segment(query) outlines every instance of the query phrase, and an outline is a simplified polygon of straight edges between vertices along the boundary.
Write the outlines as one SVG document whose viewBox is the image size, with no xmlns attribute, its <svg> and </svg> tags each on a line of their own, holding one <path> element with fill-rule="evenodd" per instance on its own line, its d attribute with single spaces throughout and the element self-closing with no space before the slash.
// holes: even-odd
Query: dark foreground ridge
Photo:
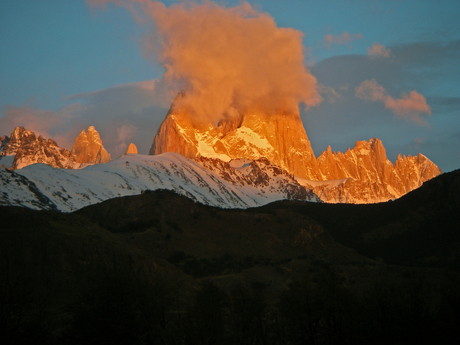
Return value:
<svg viewBox="0 0 460 345">
<path fill-rule="evenodd" d="M 5 343 L 114 344 L 381 344 L 391 343 L 414 344 L 423 342 L 448 343 L 451 338 L 458 339 L 460 315 L 460 215 L 460 170 L 439 176 L 398 200 L 376 205 L 338 205 L 285 201 L 247 210 L 225 210 L 202 205 L 168 191 L 147 192 L 137 196 L 117 198 L 68 214 L 15 207 L 0 207 L 1 228 L 0 233 L 0 333 Z"/>
</svg>

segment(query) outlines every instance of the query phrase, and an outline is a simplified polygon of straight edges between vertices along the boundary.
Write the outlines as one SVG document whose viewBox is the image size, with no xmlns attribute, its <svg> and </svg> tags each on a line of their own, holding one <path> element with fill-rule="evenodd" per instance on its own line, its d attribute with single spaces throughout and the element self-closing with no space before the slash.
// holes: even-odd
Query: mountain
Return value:
<svg viewBox="0 0 460 345">
<path fill-rule="evenodd" d="M 83 169 L 75 170 L 56 169 L 46 164 L 35 164 L 13 172 L 0 168 L 0 178 L 1 192 L 0 205 L 24 206 L 36 209 L 56 209 L 67 212 L 109 199 L 127 195 L 140 194 L 147 190 L 169 189 L 203 204 L 227 208 L 244 208 L 257 206 L 281 199 L 296 199 L 314 201 L 320 201 L 310 190 L 299 184 L 293 176 L 262 158 L 256 161 L 244 160 L 235 160 L 228 162 L 202 157 L 192 160 L 175 153 L 168 153 L 154 156 L 128 154 L 106 164 L 90 165 Z"/>
<path fill-rule="evenodd" d="M 84 129 L 76 139 L 71 152 L 59 146 L 53 139 L 45 139 L 41 136 L 36 136 L 34 132 L 23 127 L 16 127 L 10 137 L 4 136 L 0 137 L 0 158 L 5 167 L 12 170 L 21 169 L 29 165 L 37 163 L 43 163 L 56 168 L 74 169 L 78 169 L 90 164 L 106 163 L 110 161 L 110 154 L 104 149 L 99 134 L 93 126 L 89 126 L 87 134 Z"/>
<path fill-rule="evenodd" d="M 348 149 L 345 154 L 332 152 L 330 147 L 316 159 L 298 113 L 285 113 L 267 114 L 255 111 L 224 118 L 215 126 L 211 123 L 201 122 L 193 118 L 189 110 L 178 107 L 175 100 L 155 136 L 149 154 L 153 155 L 168 152 L 176 152 L 191 158 L 203 156 L 227 161 L 238 158 L 257 159 L 264 157 L 274 164 L 296 176 L 300 183 L 313 190 L 324 202 L 339 203 L 369 203 L 386 201 L 397 198 L 418 187 L 424 182 L 442 173 L 440 169 L 426 157 L 420 154 L 416 157 L 399 157 L 394 165 L 388 159 L 382 142 L 375 138 L 368 141 L 358 141 L 352 150 Z"/>
<path fill-rule="evenodd" d="M 126 154 L 138 154 L 138 151 L 136 145 L 132 143 L 130 143 L 127 149 Z"/>
<path fill-rule="evenodd" d="M 327 181 L 308 181 L 299 179 L 299 182 L 311 189 L 325 202 L 340 203 L 362 203 L 383 202 L 391 199 L 395 199 L 419 187 L 426 181 L 442 173 L 440 169 L 424 155 L 420 154 L 414 157 L 410 156 L 406 157 L 399 155 L 394 165 L 387 158 L 385 149 L 380 139 L 374 138 L 368 141 L 358 141 L 353 149 L 348 149 L 345 154 L 332 152 L 330 147 L 318 157 L 317 162 L 322 176 L 326 177 Z"/>
<path fill-rule="evenodd" d="M 75 158 L 77 163 L 87 163 L 94 164 L 105 163 L 110 162 L 111 158 L 109 153 L 105 149 L 100 138 L 99 134 L 94 127 L 95 126 L 90 126 L 87 131 L 87 134 L 83 129 L 75 140 L 74 144 L 71 151 Z"/>
<path fill-rule="evenodd" d="M 228 161 L 232 159 L 243 158 L 254 160 L 264 157 L 274 164 L 297 176 L 313 180 L 320 179 L 314 154 L 298 113 L 285 113 L 267 114 L 256 111 L 223 119 L 215 126 L 210 123 L 202 123 L 193 119 L 190 111 L 176 106 L 176 101 L 171 107 L 165 119 L 159 128 L 149 152 L 152 155 L 167 152 L 176 152 L 188 157 L 193 158 L 201 156 Z"/>
<path fill-rule="evenodd" d="M 0 154 L 4 156 L 14 156 L 14 158 L 10 169 L 20 169 L 29 165 L 37 163 L 43 163 L 56 168 L 60 168 L 71 169 L 77 167 L 74 156 L 73 156 L 70 151 L 59 147 L 55 141 L 51 139 L 46 140 L 41 136 L 36 136 L 33 132 L 22 127 L 16 127 L 9 139 L 6 145 L 4 145 Z"/>
</svg>

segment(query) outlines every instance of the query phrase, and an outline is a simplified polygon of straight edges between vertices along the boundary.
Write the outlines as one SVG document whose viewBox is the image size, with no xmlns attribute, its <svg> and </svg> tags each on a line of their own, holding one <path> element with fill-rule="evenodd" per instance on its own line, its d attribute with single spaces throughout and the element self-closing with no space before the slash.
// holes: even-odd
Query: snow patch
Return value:
<svg viewBox="0 0 460 345">
<path fill-rule="evenodd" d="M 244 126 L 242 126 L 235 131 L 235 136 L 248 143 L 250 143 L 260 149 L 269 149 L 273 150 L 273 148 L 266 138 L 262 137 L 258 134 L 253 131 L 249 128 Z"/>
<path fill-rule="evenodd" d="M 318 187 L 323 186 L 327 186 L 328 189 L 334 188 L 340 185 L 345 183 L 349 178 L 332 180 L 316 181 L 309 180 L 298 177 L 295 177 L 298 183 L 304 186 L 310 186 L 315 188 Z"/>
</svg>

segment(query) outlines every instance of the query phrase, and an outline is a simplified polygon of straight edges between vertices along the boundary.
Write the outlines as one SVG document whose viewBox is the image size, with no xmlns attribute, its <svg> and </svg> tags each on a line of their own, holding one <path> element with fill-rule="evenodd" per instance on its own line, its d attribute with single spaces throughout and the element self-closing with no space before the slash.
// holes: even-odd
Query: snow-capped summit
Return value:
<svg viewBox="0 0 460 345">
<path fill-rule="evenodd" d="M 91 165 L 79 170 L 56 169 L 44 164 L 36 164 L 17 171 L 0 170 L 0 185 L 2 189 L 0 196 L 0 205 L 23 206 L 38 209 L 55 209 L 68 212 L 115 197 L 140 194 L 145 190 L 169 189 L 203 204 L 225 208 L 243 208 L 259 206 L 276 200 L 293 199 L 320 202 L 316 195 L 296 181 L 293 176 L 263 159 L 247 162 L 245 166 L 234 167 L 230 164 L 216 159 L 201 158 L 192 160 L 175 153 L 167 153 L 159 155 L 124 155 L 115 160 L 105 164 Z"/>
<path fill-rule="evenodd" d="M 212 123 L 196 123 L 188 109 L 181 108 L 174 102 L 154 139 L 149 154 L 153 155 L 168 152 L 176 152 L 191 158 L 202 156 L 227 161 L 238 158 L 246 158 L 254 160 L 264 157 L 274 164 L 299 177 L 316 180 L 320 178 L 315 157 L 298 112 L 265 114 L 260 111 L 248 111 L 235 116 L 224 117 L 215 127 Z"/>
<path fill-rule="evenodd" d="M 424 182 L 442 173 L 436 165 L 424 156 L 412 157 L 399 157 L 394 165 L 388 159 L 382 142 L 376 138 L 365 141 L 357 141 L 354 148 L 343 153 L 334 153 L 330 147 L 316 159 L 298 113 L 285 113 L 267 114 L 255 111 L 250 111 L 231 117 L 225 117 L 215 126 L 211 123 L 199 123 L 193 118 L 190 109 L 180 108 L 180 102 L 175 101 L 155 136 L 149 153 L 153 155 L 168 152 L 176 152 L 190 158 L 201 157 L 215 158 L 226 162 L 239 158 L 254 160 L 264 157 L 274 164 L 294 175 L 308 187 L 313 189 L 324 201 L 331 202 L 365 203 L 380 202 L 397 198 L 418 187 Z"/>
<path fill-rule="evenodd" d="M 75 159 L 72 154 L 68 150 L 59 147 L 57 143 L 51 139 L 45 139 L 41 136 L 36 137 L 35 133 L 22 127 L 16 127 L 12 133 L 9 141 L 3 148 L 1 154 L 7 156 L 14 156 L 14 158 L 10 170 L 20 169 L 29 165 L 37 163 L 43 163 L 58 168 L 65 168 L 67 169 L 76 167 Z"/>
<path fill-rule="evenodd" d="M 16 127 L 11 134 L 9 139 L 7 136 L 2 137 L 5 142 L 1 144 L 3 148 L 1 154 L 8 156 L 15 155 L 19 148 L 31 139 L 28 138 L 34 138 L 31 140 L 35 140 L 35 134 L 31 131 L 22 127 Z"/>
</svg>

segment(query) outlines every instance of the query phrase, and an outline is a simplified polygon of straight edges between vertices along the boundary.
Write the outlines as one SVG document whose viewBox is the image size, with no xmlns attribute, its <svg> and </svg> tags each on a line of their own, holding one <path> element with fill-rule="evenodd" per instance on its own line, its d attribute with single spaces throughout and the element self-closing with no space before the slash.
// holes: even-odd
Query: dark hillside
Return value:
<svg viewBox="0 0 460 345">
<path fill-rule="evenodd" d="M 458 273 L 460 171 L 437 176 L 419 189 L 396 201 L 372 205 L 338 205 L 285 201 L 247 210 L 230 210 L 207 207 L 168 191 L 147 192 L 141 195 L 114 199 L 67 214 L 51 211 L 36 211 L 15 207 L 0 207 L 0 333 L 5 343 L 50 343 L 89 344 L 93 343 L 132 344 L 304 344 L 389 343 L 416 344 L 426 341 L 448 344 L 451 337 L 458 337 L 458 323 L 460 319 L 460 277 Z"/>
<path fill-rule="evenodd" d="M 383 258 L 386 263 L 414 266 L 443 267 L 459 270 L 460 266 L 460 169 L 452 172 L 443 174 L 425 183 L 419 188 L 397 200 L 379 204 L 357 205 L 332 204 L 332 205 L 298 203 L 294 201 L 272 203 L 259 209 L 269 213 L 283 209 L 310 217 L 322 225 L 330 232 L 334 239 L 344 245 L 355 249 L 360 253 L 370 258 Z"/>
</svg>

